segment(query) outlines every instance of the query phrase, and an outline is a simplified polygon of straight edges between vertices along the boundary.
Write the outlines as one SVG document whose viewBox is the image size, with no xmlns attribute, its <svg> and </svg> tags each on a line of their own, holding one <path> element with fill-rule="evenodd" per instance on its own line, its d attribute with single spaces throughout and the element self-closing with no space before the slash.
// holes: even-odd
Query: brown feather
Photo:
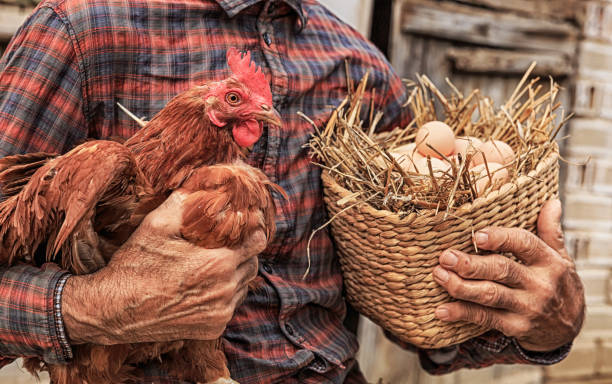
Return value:
<svg viewBox="0 0 612 384">
<path fill-rule="evenodd" d="M 126 141 L 125 145 L 133 152 L 140 167 L 151 184 L 159 192 L 178 189 L 194 170 L 204 166 L 221 163 L 228 163 L 241 156 L 241 152 L 226 129 L 221 129 L 212 126 L 206 114 L 206 102 L 202 96 L 209 90 L 206 85 L 199 87 L 195 87 L 173 98 L 146 126 Z"/>
<path fill-rule="evenodd" d="M 52 154 L 39 152 L 22 155 L 17 155 L 5 157 L 0 160 L 0 194 L 6 197 L 14 195 L 20 192 L 23 187 L 29 182 L 30 178 L 36 170 L 45 164 L 49 160 L 57 156 L 56 154 Z"/>
<path fill-rule="evenodd" d="M 61 263 L 62 267 L 78 274 L 93 272 L 89 270 L 82 270 L 83 264 L 77 261 L 78 256 L 73 254 L 72 250 L 78 249 L 73 235 L 80 233 L 86 234 L 88 226 L 93 228 L 92 221 L 96 211 L 96 205 L 101 204 L 99 210 L 104 211 L 105 204 L 115 213 L 112 221 L 114 225 L 130 219 L 130 213 L 136 206 L 136 202 L 139 198 L 138 193 L 143 188 L 137 188 L 135 184 L 146 185 L 145 181 L 138 169 L 130 151 L 120 144 L 107 141 L 92 141 L 81 145 L 64 155 L 49 160 L 36 170 L 25 187 L 16 195 L 12 196 L 0 206 L 0 236 L 3 246 L 0 252 L 0 262 L 12 263 L 17 259 L 27 259 L 36 253 L 43 240 L 46 240 L 46 261 L 54 260 L 60 248 L 65 251 Z M 85 237 L 90 239 L 94 236 L 90 233 Z"/>
<path fill-rule="evenodd" d="M 176 377 L 199 378 L 203 382 L 211 382 L 218 378 L 229 377 L 229 371 L 227 367 L 227 361 L 223 352 L 222 339 L 207 341 L 198 341 L 190 340 L 186 341 L 183 349 L 173 351 L 166 355 L 162 361 L 162 368 L 166 369 L 172 376 Z M 197 365 L 193 365 L 193 361 L 202 362 Z"/>
<path fill-rule="evenodd" d="M 226 164 L 204 167 L 196 170 L 182 186 L 182 190 L 193 192 L 186 198 L 181 233 L 184 238 L 200 246 L 211 248 L 228 247 L 232 248 L 241 244 L 257 230 L 264 230 L 269 242 L 275 230 L 275 207 L 274 202 L 267 187 L 272 184 L 262 172 L 237 160 L 233 165 Z"/>
</svg>

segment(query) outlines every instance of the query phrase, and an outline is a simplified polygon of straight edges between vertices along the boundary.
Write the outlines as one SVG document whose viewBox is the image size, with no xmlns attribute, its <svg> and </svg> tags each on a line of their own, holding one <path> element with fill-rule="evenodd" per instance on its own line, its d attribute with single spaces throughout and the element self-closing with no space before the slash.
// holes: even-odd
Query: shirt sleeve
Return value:
<svg viewBox="0 0 612 384">
<path fill-rule="evenodd" d="M 0 156 L 39 151 L 50 152 L 64 152 L 77 142 L 87 138 L 87 124 L 83 111 L 82 81 L 76 50 L 70 35 L 70 28 L 55 11 L 43 6 L 37 9 L 19 29 L 7 48 L 0 62 Z"/>
<path fill-rule="evenodd" d="M 56 290 L 65 280 L 68 275 L 65 271 L 61 271 L 55 264 L 46 264 L 41 268 L 37 268 L 27 265 L 19 265 L 9 268 L 0 268 L 0 366 L 5 365 L 17 357 L 42 357 L 44 361 L 55 364 L 65 362 L 70 356 L 70 349 L 66 341 L 63 326 L 59 329 L 56 307 L 57 301 L 55 296 Z"/>
<path fill-rule="evenodd" d="M 567 344 L 555 350 L 546 352 L 535 352 L 526 350 L 520 346 L 515 338 L 507 337 L 497 331 L 491 331 L 460 344 L 440 349 L 420 349 L 411 344 L 403 342 L 385 330 L 386 337 L 393 342 L 405 349 L 413 351 L 418 353 L 422 367 L 431 374 L 438 375 L 449 373 L 458 369 L 467 368 L 475 369 L 487 367 L 496 364 L 516 364 L 549 365 L 555 364 L 566 358 L 571 349 L 572 343 Z"/>
<path fill-rule="evenodd" d="M 445 374 L 463 368 L 482 368 L 497 364 L 523 364 L 550 365 L 558 363 L 569 354 L 572 344 L 569 343 L 555 350 L 546 352 L 535 352 L 526 350 L 519 345 L 515 338 L 507 337 L 496 331 L 491 331 L 485 334 L 458 345 L 440 350 L 419 350 L 420 361 L 423 368 L 432 374 Z"/>
<path fill-rule="evenodd" d="M 21 153 L 41 151 L 50 152 L 63 152 L 76 142 L 87 137 L 86 121 L 83 111 L 82 85 L 77 57 L 68 25 L 53 9 L 43 5 L 38 7 L 20 28 L 9 44 L 0 62 L 0 157 Z M 25 356 L 37 356 L 49 363 L 63 363 L 72 356 L 66 339 L 60 311 L 61 291 L 69 274 L 54 265 L 48 264 L 42 268 L 20 265 L 10 267 L 0 266 L 0 366 L 7 364 L 14 358 Z"/>
</svg>

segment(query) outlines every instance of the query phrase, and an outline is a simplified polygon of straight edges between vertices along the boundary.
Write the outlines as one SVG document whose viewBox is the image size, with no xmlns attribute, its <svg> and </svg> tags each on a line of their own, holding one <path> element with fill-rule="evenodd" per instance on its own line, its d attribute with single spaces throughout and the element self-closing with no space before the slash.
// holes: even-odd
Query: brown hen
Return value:
<svg viewBox="0 0 612 384">
<path fill-rule="evenodd" d="M 138 132 L 123 144 L 111 141 L 89 141 L 60 156 L 42 153 L 12 156 L 0 160 L 0 183 L 5 200 L 0 204 L 0 263 L 25 262 L 36 265 L 52 260 L 75 274 L 91 273 L 105 266 L 115 252 L 128 238 L 147 214 L 157 207 L 176 189 L 187 193 L 183 214 L 181 233 L 186 240 L 205 248 L 236 247 L 256 231 L 263 230 L 270 240 L 274 232 L 275 207 L 270 188 L 283 192 L 260 171 L 243 163 L 241 148 L 253 145 L 262 135 L 264 123 L 280 125 L 280 117 L 273 108 L 270 88 L 261 70 L 251 63 L 250 55 L 229 50 L 227 57 L 232 74 L 228 79 L 195 87 L 177 96 Z M 49 365 L 36 358 L 25 358 L 25 366 L 32 372 L 48 370 L 55 384 L 107 384 L 126 383 L 136 379 L 136 365 L 154 359 L 164 362 L 163 367 L 180 379 L 195 382 L 232 383 L 220 341 L 185 341 L 105 346 L 87 344 L 73 346 L 74 358 L 66 365 Z"/>
</svg>

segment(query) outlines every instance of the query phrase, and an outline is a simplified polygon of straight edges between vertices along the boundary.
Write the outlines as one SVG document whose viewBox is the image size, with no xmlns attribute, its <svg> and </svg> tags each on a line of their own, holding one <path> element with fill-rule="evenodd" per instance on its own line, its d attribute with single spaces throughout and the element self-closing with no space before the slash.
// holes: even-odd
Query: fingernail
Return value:
<svg viewBox="0 0 612 384">
<path fill-rule="evenodd" d="M 487 233 L 483 231 L 480 231 L 475 234 L 475 240 L 476 244 L 482 246 L 487 244 L 489 236 L 488 233 Z"/>
<path fill-rule="evenodd" d="M 451 251 L 445 251 L 442 255 L 440 259 L 440 263 L 446 266 L 450 267 L 454 267 L 458 264 L 458 259 L 456 255 Z"/>
<path fill-rule="evenodd" d="M 449 279 L 449 273 L 444 269 L 439 267 L 434 270 L 434 275 L 439 281 L 443 282 L 447 282 Z"/>
<path fill-rule="evenodd" d="M 440 307 L 436 309 L 435 314 L 436 317 L 441 320 L 445 320 L 449 318 L 449 312 L 447 308 L 443 307 Z"/>
</svg>

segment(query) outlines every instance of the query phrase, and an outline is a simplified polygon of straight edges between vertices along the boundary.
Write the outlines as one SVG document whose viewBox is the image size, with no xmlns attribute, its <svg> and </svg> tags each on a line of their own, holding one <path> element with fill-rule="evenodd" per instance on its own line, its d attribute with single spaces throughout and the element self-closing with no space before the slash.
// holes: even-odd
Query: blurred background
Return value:
<svg viewBox="0 0 612 384">
<path fill-rule="evenodd" d="M 498 366 L 475 371 L 466 370 L 442 377 L 433 377 L 422 371 L 415 355 L 404 351 L 387 341 L 377 327 L 365 319 L 361 319 L 359 329 L 361 347 L 359 361 L 370 382 L 382 381 L 391 384 L 461 384 L 476 383 L 517 384 L 597 384 L 612 383 L 612 19 L 612 0 L 320 0 L 324 4 L 374 42 L 387 55 L 401 77 L 414 78 L 415 73 L 425 73 L 440 87 L 448 76 L 461 91 L 479 88 L 498 104 L 506 100 L 531 61 L 538 61 L 537 75 L 552 76 L 565 87 L 562 100 L 566 110 L 577 114 L 560 137 L 569 136 L 560 142 L 563 154 L 568 163 L 582 163 L 590 155 L 592 160 L 585 165 L 564 165 L 561 184 L 567 247 L 575 259 L 586 288 L 588 311 L 586 323 L 568 358 L 556 366 L 544 368 L 528 366 Z M 0 0 L 0 52 L 33 7 L 36 0 Z M 36 382 L 14 365 L 0 370 L 0 383 L 23 384 Z"/>
</svg>

